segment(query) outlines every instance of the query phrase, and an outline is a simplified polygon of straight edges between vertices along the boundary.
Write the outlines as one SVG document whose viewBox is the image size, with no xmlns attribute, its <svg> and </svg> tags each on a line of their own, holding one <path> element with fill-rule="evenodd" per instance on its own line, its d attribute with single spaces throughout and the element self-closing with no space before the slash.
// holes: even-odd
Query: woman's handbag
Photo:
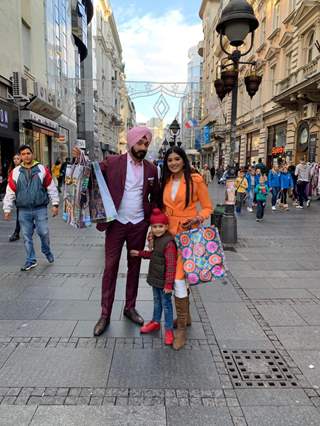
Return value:
<svg viewBox="0 0 320 426">
<path fill-rule="evenodd" d="M 196 285 L 204 282 L 208 282 L 223 278 L 227 270 L 223 248 L 220 238 L 218 229 L 214 226 L 209 226 L 207 227 L 202 227 L 177 234 L 175 238 L 179 252 L 182 256 L 186 278 L 190 285 Z"/>
<path fill-rule="evenodd" d="M 89 163 L 84 154 L 81 153 L 79 161 L 71 165 L 67 166 L 65 178 L 65 183 L 63 201 L 63 218 L 67 223 L 76 228 L 84 228 L 91 225 L 91 221 L 89 209 L 89 196 L 88 185 L 91 172 Z"/>
<path fill-rule="evenodd" d="M 93 162 L 91 165 L 92 170 L 89 189 L 89 201 L 90 213 L 92 222 L 97 223 L 106 223 L 115 220 L 117 216 L 117 212 L 109 190 L 105 180 L 102 173 L 98 162 Z"/>
</svg>

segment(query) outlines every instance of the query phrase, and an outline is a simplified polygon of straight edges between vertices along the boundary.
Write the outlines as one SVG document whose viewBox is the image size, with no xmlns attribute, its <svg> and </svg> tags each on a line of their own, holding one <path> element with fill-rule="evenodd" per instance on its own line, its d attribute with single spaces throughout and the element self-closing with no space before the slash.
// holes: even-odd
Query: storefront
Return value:
<svg viewBox="0 0 320 426">
<path fill-rule="evenodd" d="M 296 157 L 295 159 L 297 164 L 302 157 L 307 161 L 314 162 L 318 160 L 317 151 L 318 140 L 319 134 L 318 132 L 312 130 L 319 130 L 316 126 L 312 129 L 307 121 L 302 121 L 299 125 L 297 129 Z"/>
<path fill-rule="evenodd" d="M 11 104 L 11 103 L 0 100 L 0 188 L 2 193 L 5 186 L 9 168 L 12 163 L 13 156 L 17 152 L 19 145 L 19 126 L 18 111 L 15 105 Z"/>
<path fill-rule="evenodd" d="M 257 163 L 258 163 L 259 156 L 260 136 L 260 132 L 258 131 L 256 132 L 249 133 L 247 134 L 246 155 L 246 165 L 251 165 Z"/>
<path fill-rule="evenodd" d="M 275 162 L 279 164 L 287 159 L 286 149 L 287 129 L 287 122 L 283 122 L 285 123 L 280 123 L 276 125 L 268 127 L 267 155 L 267 167 L 270 169 Z M 287 156 L 290 157 L 291 154 Z"/>
<path fill-rule="evenodd" d="M 21 117 L 23 121 L 24 133 L 24 142 L 32 147 L 36 158 L 40 162 L 51 169 L 52 163 L 59 157 L 55 157 L 59 151 L 59 125 L 55 122 L 32 111 L 28 110 L 23 110 L 21 113 Z"/>
</svg>

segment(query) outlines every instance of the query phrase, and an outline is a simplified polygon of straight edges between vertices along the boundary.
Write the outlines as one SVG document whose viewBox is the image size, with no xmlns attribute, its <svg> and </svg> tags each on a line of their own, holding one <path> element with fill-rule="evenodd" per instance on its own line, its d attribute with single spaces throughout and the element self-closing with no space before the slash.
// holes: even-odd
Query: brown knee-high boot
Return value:
<svg viewBox="0 0 320 426">
<path fill-rule="evenodd" d="M 189 298 L 190 294 L 190 290 L 189 288 L 187 289 L 188 297 L 187 295 L 188 301 L 188 305 L 187 322 L 187 327 L 191 326 L 192 322 L 190 311 L 190 300 Z M 174 319 L 173 324 L 173 326 L 176 330 L 177 326 L 177 319 Z"/>
<path fill-rule="evenodd" d="M 185 345 L 186 339 L 187 315 L 188 317 L 188 297 L 183 298 L 179 298 L 175 297 L 175 303 L 177 314 L 177 329 L 175 333 L 175 339 L 174 337 L 173 347 L 176 351 L 180 349 Z"/>
</svg>

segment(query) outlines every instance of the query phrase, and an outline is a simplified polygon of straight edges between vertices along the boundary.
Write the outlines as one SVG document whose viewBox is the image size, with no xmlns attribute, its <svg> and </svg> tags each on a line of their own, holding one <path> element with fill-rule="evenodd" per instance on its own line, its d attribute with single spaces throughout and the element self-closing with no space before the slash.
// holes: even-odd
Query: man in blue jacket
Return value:
<svg viewBox="0 0 320 426">
<path fill-rule="evenodd" d="M 272 194 L 272 210 L 275 211 L 278 197 L 280 190 L 281 186 L 280 181 L 280 173 L 279 166 L 275 165 L 274 164 L 272 168 L 269 172 L 268 177 L 268 186 Z"/>
<path fill-rule="evenodd" d="M 280 177 L 281 197 L 281 202 L 280 206 L 285 210 L 288 210 L 287 198 L 288 190 L 293 188 L 293 180 L 291 175 L 288 171 L 288 167 L 285 166 L 282 171 Z"/>
</svg>

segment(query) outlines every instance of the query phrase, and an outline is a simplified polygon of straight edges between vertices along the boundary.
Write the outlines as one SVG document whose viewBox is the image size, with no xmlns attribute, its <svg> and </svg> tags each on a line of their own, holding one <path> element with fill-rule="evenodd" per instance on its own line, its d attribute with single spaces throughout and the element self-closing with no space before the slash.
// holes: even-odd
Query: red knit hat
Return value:
<svg viewBox="0 0 320 426">
<path fill-rule="evenodd" d="M 167 215 L 161 212 L 161 210 L 157 208 L 156 208 L 152 210 L 152 215 L 151 213 L 150 221 L 151 225 L 160 224 L 167 225 L 169 224 L 169 220 Z"/>
</svg>

